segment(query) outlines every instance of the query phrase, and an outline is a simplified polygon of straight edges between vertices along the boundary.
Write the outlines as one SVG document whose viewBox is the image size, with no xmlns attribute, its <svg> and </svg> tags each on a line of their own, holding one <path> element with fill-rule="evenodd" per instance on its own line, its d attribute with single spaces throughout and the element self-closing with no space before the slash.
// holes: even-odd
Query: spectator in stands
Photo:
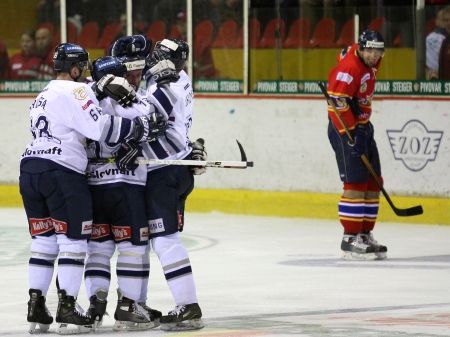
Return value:
<svg viewBox="0 0 450 337">
<path fill-rule="evenodd" d="M 21 46 L 21 51 L 13 55 L 10 60 L 10 65 L 9 78 L 12 80 L 35 80 L 38 78 L 40 65 L 41 65 L 41 60 L 35 53 L 35 31 L 27 31 L 23 33 L 22 32 L 20 44 Z"/>
<path fill-rule="evenodd" d="M 55 78 L 53 67 L 53 54 L 54 52 L 52 42 L 52 35 L 49 29 L 44 27 L 38 29 L 35 34 L 36 52 L 37 56 L 41 58 L 41 65 L 39 71 L 38 79 L 43 80 L 49 80 Z"/>
<path fill-rule="evenodd" d="M 430 80 L 434 80 L 439 78 L 439 57 L 442 45 L 445 40 L 450 38 L 450 6 L 447 6 L 438 11 L 436 18 L 436 26 L 434 30 L 426 37 L 426 79 Z"/>
<path fill-rule="evenodd" d="M 0 39 L 0 80 L 4 80 L 8 79 L 9 65 L 9 58 L 7 50 L 7 48 L 4 42 Z"/>
</svg>

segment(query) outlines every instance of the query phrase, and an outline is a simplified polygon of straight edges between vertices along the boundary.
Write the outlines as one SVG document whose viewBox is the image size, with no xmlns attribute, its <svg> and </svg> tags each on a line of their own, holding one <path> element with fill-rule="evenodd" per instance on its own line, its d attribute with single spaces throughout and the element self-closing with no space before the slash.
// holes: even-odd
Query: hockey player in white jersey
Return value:
<svg viewBox="0 0 450 337">
<path fill-rule="evenodd" d="M 121 165 L 121 154 L 132 150 L 138 152 L 138 143 L 129 141 L 125 145 L 101 142 L 91 142 L 89 148 L 89 156 L 92 160 L 89 166 L 89 182 L 93 200 L 93 233 L 88 243 L 88 255 L 85 274 L 87 292 L 91 303 L 90 312 L 100 323 L 106 308 L 106 297 L 110 284 L 110 260 L 117 246 L 119 254 L 116 269 L 118 281 L 118 302 L 114 316 L 116 320 L 113 330 L 144 330 L 158 326 L 162 313 L 145 305 L 145 299 L 141 303 L 141 290 L 148 281 L 149 266 L 148 255 L 148 227 L 145 211 L 145 187 L 147 171 L 144 165 L 131 164 L 129 168 Z M 109 56 L 103 57 L 94 62 L 92 71 L 93 79 L 97 80 L 108 74 L 125 77 L 135 89 L 139 88 L 146 57 L 151 49 L 151 42 L 141 35 L 121 37 L 112 47 L 112 53 L 120 57 Z M 157 110 L 149 101 L 154 101 L 154 97 L 141 97 L 142 91 L 137 91 L 136 99 L 131 107 L 123 108 L 107 97 L 99 103 L 105 113 L 131 118 L 151 114 L 158 122 L 152 132 L 155 139 L 164 132 L 168 117 L 165 111 Z M 107 158 L 116 157 L 118 163 L 95 164 L 95 159 Z"/>
<path fill-rule="evenodd" d="M 89 64 L 88 52 L 79 45 L 64 43 L 55 47 L 54 60 L 54 68 L 58 77 L 47 85 L 30 106 L 30 128 L 33 138 L 21 156 L 19 186 L 28 220 L 30 233 L 32 238 L 29 266 L 29 296 L 27 320 L 30 324 L 30 333 L 46 331 L 53 320 L 45 304 L 53 273 L 55 260 L 58 259 L 59 299 L 55 322 L 61 323 L 56 331 L 61 334 L 88 332 L 93 322 L 91 317 L 78 311 L 75 304 L 83 276 L 84 261 L 87 249 L 87 242 L 92 230 L 92 212 L 91 197 L 85 175 L 87 160 L 85 145 L 87 138 L 108 142 L 123 142 L 129 140 L 144 141 L 149 139 L 149 127 L 151 123 L 147 117 L 138 117 L 133 120 L 103 114 L 98 102 L 96 95 L 109 95 L 126 107 L 131 104 L 136 94 L 124 79 L 109 75 L 101 79 L 94 87 L 95 92 L 86 84 L 77 82 L 83 75 Z"/>
<path fill-rule="evenodd" d="M 175 309 L 171 311 L 160 320 L 162 330 L 186 330 L 199 329 L 203 327 L 202 314 L 198 301 L 191 265 L 188 254 L 181 241 L 179 233 L 183 230 L 185 201 L 194 186 L 193 170 L 185 166 L 161 166 L 149 165 L 146 188 L 147 213 L 152 247 L 159 259 L 167 282 L 175 302 Z M 176 82 L 170 83 L 170 87 L 177 98 L 177 102 L 173 105 L 169 114 L 169 121 L 165 136 L 152 143 L 144 144 L 143 149 L 144 156 L 148 158 L 173 159 L 188 159 L 207 160 L 202 140 L 191 143 L 188 137 L 189 130 L 192 124 L 193 92 L 192 83 L 184 68 L 189 55 L 189 45 L 184 41 L 172 39 L 165 39 L 156 44 L 152 55 L 148 60 L 149 67 L 153 69 L 164 60 L 175 65 L 176 73 L 166 76 L 176 78 Z M 168 106 L 170 102 L 165 101 L 161 94 L 161 82 L 157 75 L 152 75 L 148 80 L 147 94 L 160 98 L 161 105 Z M 200 174 L 204 172 L 205 168 L 194 168 L 195 173 Z"/>
</svg>

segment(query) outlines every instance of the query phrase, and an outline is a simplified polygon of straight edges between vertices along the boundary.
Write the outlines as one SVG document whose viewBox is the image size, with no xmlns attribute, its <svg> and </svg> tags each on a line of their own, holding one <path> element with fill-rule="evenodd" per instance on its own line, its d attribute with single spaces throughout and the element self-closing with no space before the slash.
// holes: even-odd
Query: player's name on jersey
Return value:
<svg viewBox="0 0 450 337">
<path fill-rule="evenodd" d="M 8 94 L 15 93 L 38 93 L 43 90 L 43 89 L 48 83 L 48 81 L 0 81 L 0 93 Z"/>
</svg>

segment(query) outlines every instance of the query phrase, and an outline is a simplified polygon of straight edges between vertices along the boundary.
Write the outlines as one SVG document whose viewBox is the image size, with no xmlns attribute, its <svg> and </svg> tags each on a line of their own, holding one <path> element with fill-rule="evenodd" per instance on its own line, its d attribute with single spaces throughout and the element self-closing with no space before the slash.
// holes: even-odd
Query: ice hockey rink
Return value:
<svg viewBox="0 0 450 337">
<path fill-rule="evenodd" d="M 245 216 L 214 213 L 187 213 L 186 218 L 186 229 L 183 233 L 184 241 L 189 250 L 206 327 L 200 331 L 179 333 L 165 332 L 156 329 L 147 331 L 113 333 L 112 328 L 116 298 L 115 289 L 111 289 L 108 306 L 111 317 L 106 317 L 103 327 L 95 333 L 105 335 L 122 334 L 128 336 L 186 336 L 237 337 L 252 336 L 401 337 L 450 336 L 450 226 L 379 223 L 376 228 L 375 238 L 389 247 L 388 260 L 360 262 L 340 260 L 339 255 L 341 229 L 337 222 L 310 219 Z M 19 208 L 0 208 L 0 264 L 1 314 L 0 336 L 27 336 L 26 308 L 28 286 L 27 265 L 30 240 L 23 210 Z M 166 312 L 174 307 L 157 258 L 152 254 L 148 305 Z M 54 285 L 48 293 L 48 306 L 54 316 L 57 302 Z M 88 302 L 83 287 L 79 295 L 79 301 L 85 308 Z M 50 334 L 55 335 L 56 323 L 50 327 Z"/>
</svg>

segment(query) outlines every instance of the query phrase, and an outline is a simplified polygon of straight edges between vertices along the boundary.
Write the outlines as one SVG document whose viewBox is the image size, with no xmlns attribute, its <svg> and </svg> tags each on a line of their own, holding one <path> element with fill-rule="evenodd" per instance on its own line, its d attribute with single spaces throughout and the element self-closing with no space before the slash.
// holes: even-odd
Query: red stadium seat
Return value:
<svg viewBox="0 0 450 337">
<path fill-rule="evenodd" d="M 288 33 L 283 45 L 284 48 L 306 48 L 310 46 L 309 42 L 310 38 L 311 28 L 310 19 L 301 17 L 294 21 L 291 25 Z"/>
<path fill-rule="evenodd" d="M 147 37 L 153 41 L 153 43 L 155 43 L 159 41 L 162 41 L 166 36 L 166 24 L 164 21 L 160 20 L 156 20 L 149 25 L 147 31 Z"/>
<path fill-rule="evenodd" d="M 322 18 L 316 25 L 314 29 L 312 37 L 310 43 L 312 47 L 331 48 L 335 46 L 336 24 L 334 19 L 330 18 Z"/>
<path fill-rule="evenodd" d="M 121 29 L 120 23 L 118 22 L 111 22 L 106 25 L 103 30 L 98 42 L 98 48 L 102 48 L 103 49 L 108 47 L 118 35 Z"/>
<path fill-rule="evenodd" d="M 348 20 L 344 23 L 344 24 L 342 28 L 338 39 L 336 42 L 336 46 L 341 47 L 349 46 L 353 44 L 355 42 L 354 39 L 354 22 L 353 18 Z"/>
<path fill-rule="evenodd" d="M 253 18 L 249 20 L 249 25 L 250 47 L 253 48 L 257 48 L 260 39 L 261 33 L 261 25 L 259 20 L 255 18 Z M 243 48 L 243 28 L 242 26 L 237 35 L 237 37 L 235 47 L 238 48 Z"/>
<path fill-rule="evenodd" d="M 199 22 L 195 27 L 194 32 L 194 57 L 200 55 L 204 53 L 206 49 L 211 48 L 213 40 L 213 36 L 214 28 L 212 21 L 207 19 Z"/>
<path fill-rule="evenodd" d="M 80 34 L 78 38 L 78 44 L 85 48 L 96 48 L 99 35 L 99 28 L 98 23 L 94 21 L 90 21 L 83 25 Z"/>
<path fill-rule="evenodd" d="M 67 42 L 76 43 L 78 36 L 78 31 L 77 27 L 73 22 L 69 21 L 67 21 Z"/>
<path fill-rule="evenodd" d="M 171 27 L 169 34 L 169 37 L 175 39 L 186 39 L 186 37 L 183 37 L 177 25 L 173 24 Z"/>
<path fill-rule="evenodd" d="M 232 19 L 225 21 L 220 27 L 218 31 L 217 36 L 212 45 L 215 48 L 233 48 L 236 42 L 238 31 L 238 26 L 236 21 Z"/>
<path fill-rule="evenodd" d="M 377 17 L 371 21 L 367 27 L 367 30 L 371 30 L 376 31 L 381 33 L 382 32 L 382 28 L 384 23 L 384 18 L 382 17 Z"/>
<path fill-rule="evenodd" d="M 266 26 L 260 41 L 259 40 L 258 48 L 275 48 L 277 45 L 277 39 L 280 38 L 280 45 L 282 45 L 286 35 L 286 25 L 283 19 L 274 18 L 269 21 Z"/>
</svg>

